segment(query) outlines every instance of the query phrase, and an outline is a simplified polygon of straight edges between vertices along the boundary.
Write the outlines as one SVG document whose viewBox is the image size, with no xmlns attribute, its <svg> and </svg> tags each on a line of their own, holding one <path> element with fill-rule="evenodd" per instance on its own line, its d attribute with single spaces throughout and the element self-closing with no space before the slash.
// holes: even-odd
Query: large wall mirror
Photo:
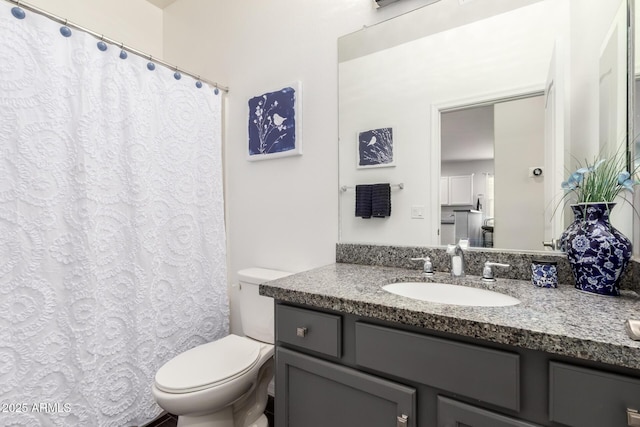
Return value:
<svg viewBox="0 0 640 427">
<path fill-rule="evenodd" d="M 489 0 L 466 2 L 444 0 L 339 38 L 339 106 L 340 242 L 438 246 L 469 238 L 471 246 L 530 251 L 554 249 L 542 244 L 558 238 L 572 218 L 563 205 L 561 183 L 578 164 L 609 150 L 627 150 L 628 114 L 628 18 L 630 10 L 627 0 Z M 391 183 L 391 215 L 383 218 L 363 218 L 355 214 L 356 185 Z M 624 234 L 632 236 L 632 206 L 623 204 L 611 221 Z"/>
<path fill-rule="evenodd" d="M 640 0 L 630 0 L 630 7 L 632 8 L 633 24 L 630 28 L 630 39 L 634 41 L 631 49 L 632 55 L 630 59 L 630 67 L 633 71 L 630 75 L 630 81 L 631 95 L 629 101 L 629 134 L 634 136 L 629 140 L 633 141 L 632 148 L 633 164 L 636 168 L 640 167 L 640 31 L 638 25 L 640 25 Z M 634 214 L 633 226 L 634 235 L 633 239 L 634 247 L 634 255 L 638 255 L 640 247 L 640 214 Z M 636 187 L 634 202 L 635 212 L 640 212 L 640 189 Z"/>
</svg>

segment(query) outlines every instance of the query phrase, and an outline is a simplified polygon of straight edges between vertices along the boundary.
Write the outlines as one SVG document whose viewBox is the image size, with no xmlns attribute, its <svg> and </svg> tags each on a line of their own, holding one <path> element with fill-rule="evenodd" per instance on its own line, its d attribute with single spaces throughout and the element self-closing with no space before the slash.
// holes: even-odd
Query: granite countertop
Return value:
<svg viewBox="0 0 640 427">
<path fill-rule="evenodd" d="M 457 280 L 445 273 L 437 273 L 433 278 L 422 278 L 419 270 L 389 267 L 337 263 L 265 283 L 260 286 L 260 293 L 278 300 L 409 325 L 505 344 L 634 369 L 640 369 L 640 341 L 632 341 L 625 332 L 624 323 L 629 318 L 640 318 L 640 296 L 633 291 L 623 291 L 622 297 L 604 297 L 581 292 L 568 285 L 560 285 L 557 289 L 537 288 L 527 281 L 498 278 L 495 283 L 482 283 L 479 277 L 468 276 Z M 420 281 L 453 283 L 498 291 L 519 299 L 521 304 L 505 307 L 470 307 L 433 303 L 411 299 L 386 292 L 380 286 L 399 281 Z"/>
</svg>

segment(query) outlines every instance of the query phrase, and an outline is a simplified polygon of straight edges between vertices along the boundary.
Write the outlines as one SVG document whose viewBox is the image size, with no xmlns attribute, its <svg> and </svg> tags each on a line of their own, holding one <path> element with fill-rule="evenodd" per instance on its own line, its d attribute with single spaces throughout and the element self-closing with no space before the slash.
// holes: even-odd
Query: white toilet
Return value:
<svg viewBox="0 0 640 427">
<path fill-rule="evenodd" d="M 269 427 L 264 412 L 268 397 L 268 386 L 274 372 L 274 314 L 273 299 L 258 295 L 258 284 L 286 276 L 292 273 L 259 268 L 239 270 L 240 313 L 245 337 L 230 335 L 216 341 L 198 346 L 178 355 L 160 368 L 156 374 L 152 393 L 159 406 L 168 412 L 178 416 L 178 427 Z"/>
</svg>

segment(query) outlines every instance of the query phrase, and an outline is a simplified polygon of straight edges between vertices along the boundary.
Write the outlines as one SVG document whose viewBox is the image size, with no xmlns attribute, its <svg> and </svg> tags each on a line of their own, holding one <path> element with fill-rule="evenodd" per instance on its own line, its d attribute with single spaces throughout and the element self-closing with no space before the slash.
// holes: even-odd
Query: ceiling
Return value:
<svg viewBox="0 0 640 427">
<path fill-rule="evenodd" d="M 485 160 L 494 158 L 494 109 L 492 104 L 487 106 L 476 107 L 448 112 L 441 113 L 441 161 L 458 161 Z"/>
<path fill-rule="evenodd" d="M 177 0 L 146 0 L 150 3 L 162 9 L 166 8 L 168 6 L 176 1 Z"/>
</svg>

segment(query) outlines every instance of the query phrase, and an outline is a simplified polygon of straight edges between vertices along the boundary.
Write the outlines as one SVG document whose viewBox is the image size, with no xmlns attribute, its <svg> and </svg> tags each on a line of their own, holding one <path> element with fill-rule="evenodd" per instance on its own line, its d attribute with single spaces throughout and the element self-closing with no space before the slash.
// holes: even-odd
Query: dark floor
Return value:
<svg viewBox="0 0 640 427">
<path fill-rule="evenodd" d="M 167 413 L 166 413 L 142 427 L 177 427 L 177 416 Z"/>
<path fill-rule="evenodd" d="M 177 416 L 167 413 L 166 413 L 149 423 L 143 427 L 177 427 Z M 267 404 L 265 411 L 270 427 L 274 427 L 274 401 L 272 396 L 269 396 Z"/>
<path fill-rule="evenodd" d="M 267 405 L 265 410 L 265 414 L 267 418 L 269 423 L 269 427 L 273 427 L 275 426 L 274 419 L 274 400 L 273 396 L 269 396 L 268 399 Z"/>
</svg>

